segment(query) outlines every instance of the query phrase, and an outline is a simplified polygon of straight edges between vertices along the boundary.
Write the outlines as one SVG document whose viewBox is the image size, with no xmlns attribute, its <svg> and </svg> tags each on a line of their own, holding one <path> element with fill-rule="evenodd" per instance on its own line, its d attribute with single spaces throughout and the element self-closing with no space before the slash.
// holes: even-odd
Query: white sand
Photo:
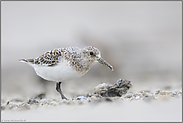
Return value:
<svg viewBox="0 0 183 123">
<path fill-rule="evenodd" d="M 51 121 L 51 122 L 62 121 L 116 121 L 124 121 L 122 122 L 128 121 L 132 122 L 137 121 L 141 122 L 144 121 L 149 121 L 154 122 L 152 121 L 167 122 L 178 122 L 182 121 L 182 99 L 178 98 L 174 98 L 174 99 L 155 101 L 147 102 L 142 100 L 136 101 L 126 101 L 108 102 L 90 103 L 79 105 L 80 104 L 71 105 L 63 104 L 63 105 L 48 107 L 43 107 L 35 109 L 22 111 L 14 111 L 8 110 L 2 111 L 2 121 L 25 121 L 29 122 L 38 121 L 46 122 Z"/>
</svg>

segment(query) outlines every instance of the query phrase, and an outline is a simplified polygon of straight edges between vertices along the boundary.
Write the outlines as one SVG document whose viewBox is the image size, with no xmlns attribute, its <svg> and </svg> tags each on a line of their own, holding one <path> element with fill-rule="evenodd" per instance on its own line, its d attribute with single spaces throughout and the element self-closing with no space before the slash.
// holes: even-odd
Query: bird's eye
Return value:
<svg viewBox="0 0 183 123">
<path fill-rule="evenodd" d="M 95 54 L 91 51 L 90 54 L 92 56 Z"/>
</svg>

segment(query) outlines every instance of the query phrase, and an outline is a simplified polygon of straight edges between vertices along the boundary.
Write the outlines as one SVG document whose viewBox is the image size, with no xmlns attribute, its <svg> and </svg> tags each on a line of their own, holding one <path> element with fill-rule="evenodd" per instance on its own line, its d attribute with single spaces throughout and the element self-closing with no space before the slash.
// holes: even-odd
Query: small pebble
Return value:
<svg viewBox="0 0 183 123">
<path fill-rule="evenodd" d="M 80 99 L 87 100 L 87 97 L 83 96 L 79 96 L 75 99 L 78 100 L 82 100 Z"/>
</svg>

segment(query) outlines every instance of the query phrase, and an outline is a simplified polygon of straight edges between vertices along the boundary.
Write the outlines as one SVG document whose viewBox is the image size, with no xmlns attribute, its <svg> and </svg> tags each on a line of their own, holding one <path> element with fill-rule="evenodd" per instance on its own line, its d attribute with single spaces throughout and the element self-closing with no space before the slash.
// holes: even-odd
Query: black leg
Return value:
<svg viewBox="0 0 183 123">
<path fill-rule="evenodd" d="M 63 94 L 61 90 L 61 86 L 60 88 L 61 82 L 58 83 L 56 83 L 56 89 L 61 95 L 61 96 L 62 99 L 66 99 L 67 101 L 67 99 Z"/>
</svg>

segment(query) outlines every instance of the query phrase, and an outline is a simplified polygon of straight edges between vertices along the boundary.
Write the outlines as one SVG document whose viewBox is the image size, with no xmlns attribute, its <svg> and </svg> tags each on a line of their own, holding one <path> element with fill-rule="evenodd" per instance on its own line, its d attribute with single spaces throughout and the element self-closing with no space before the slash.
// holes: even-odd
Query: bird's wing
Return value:
<svg viewBox="0 0 183 123">
<path fill-rule="evenodd" d="M 61 54 L 61 49 L 59 48 L 56 49 L 48 51 L 42 55 L 34 59 L 21 59 L 18 61 L 25 62 L 31 64 L 46 66 L 53 66 L 57 64 L 58 62 L 59 64 L 59 60 L 61 57 L 60 58 Z"/>
</svg>

